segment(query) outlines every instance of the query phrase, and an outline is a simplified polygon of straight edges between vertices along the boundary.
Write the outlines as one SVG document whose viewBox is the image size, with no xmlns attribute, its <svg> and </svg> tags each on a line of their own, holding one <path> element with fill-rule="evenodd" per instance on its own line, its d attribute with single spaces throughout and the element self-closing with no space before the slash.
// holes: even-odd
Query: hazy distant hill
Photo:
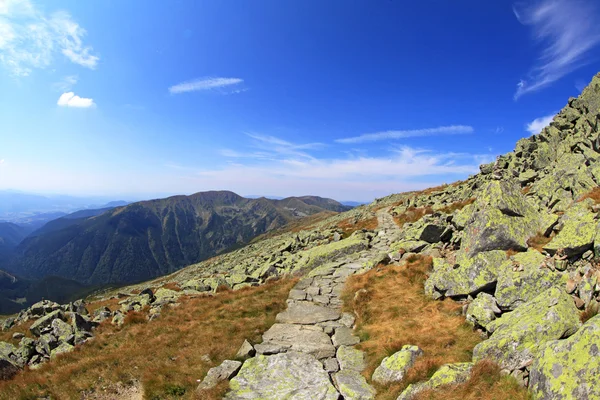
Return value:
<svg viewBox="0 0 600 400">
<path fill-rule="evenodd" d="M 26 237 L 29 232 L 28 229 L 12 223 L 4 222 L 0 222 L 0 263 L 5 262 L 7 258 L 11 255 L 15 247 Z"/>
<path fill-rule="evenodd" d="M 90 285 L 135 282 L 166 274 L 219 253 L 233 246 L 245 243 L 260 234 L 281 227 L 293 219 L 326 211 L 344 211 L 350 209 L 333 200 L 310 196 L 272 200 L 264 198 L 248 199 L 226 191 L 213 191 L 135 203 L 108 211 L 100 215 L 68 220 L 62 218 L 49 224 L 33 236 L 26 239 L 17 247 L 15 258 L 10 265 L 11 271 L 29 278 L 41 278 L 45 276 L 59 276 Z"/>
</svg>

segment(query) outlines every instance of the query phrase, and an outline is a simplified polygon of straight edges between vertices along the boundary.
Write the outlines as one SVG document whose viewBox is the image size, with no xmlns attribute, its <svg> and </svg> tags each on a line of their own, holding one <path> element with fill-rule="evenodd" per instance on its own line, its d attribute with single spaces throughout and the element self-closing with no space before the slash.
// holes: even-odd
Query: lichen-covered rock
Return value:
<svg viewBox="0 0 600 400">
<path fill-rule="evenodd" d="M 520 305 L 532 299 L 544 291 L 555 286 L 564 286 L 568 276 L 551 270 L 544 265 L 545 256 L 535 250 L 530 249 L 526 252 L 514 254 L 510 260 L 505 261 L 499 268 L 497 285 L 496 290 L 494 295 L 500 308 L 504 310 L 514 310 Z"/>
<path fill-rule="evenodd" d="M 324 245 L 314 247 L 311 249 L 301 253 L 302 255 L 302 265 L 298 267 L 307 268 L 314 267 L 334 260 L 338 257 L 348 255 L 368 249 L 368 240 L 361 236 L 360 231 L 356 231 L 353 235 L 346 239 Z"/>
<path fill-rule="evenodd" d="M 335 400 L 339 399 L 339 394 L 330 381 L 328 373 L 324 370 L 323 365 L 313 357 L 307 354 L 295 352 L 290 352 L 269 356 L 260 355 L 245 361 L 237 376 L 230 381 L 230 391 L 224 397 L 229 400 L 248 399 L 281 400 L 281 399 L 306 400 L 318 399 L 323 400 Z"/>
<path fill-rule="evenodd" d="M 339 363 L 341 370 L 352 370 L 358 372 L 362 372 L 366 368 L 366 364 L 364 352 L 360 350 L 353 347 L 347 346 L 341 346 L 337 349 L 336 356 Z"/>
<path fill-rule="evenodd" d="M 54 319 L 59 319 L 65 321 L 65 316 L 62 310 L 58 309 L 40 318 L 33 323 L 30 328 L 31 333 L 36 336 L 40 336 L 43 330 L 50 327 Z"/>
<path fill-rule="evenodd" d="M 335 333 L 332 337 L 332 341 L 335 347 L 338 347 L 342 345 L 348 346 L 352 346 L 357 344 L 361 341 L 358 337 L 353 334 L 353 330 L 347 327 L 343 326 L 344 327 L 339 327 L 335 329 Z"/>
<path fill-rule="evenodd" d="M 461 253 L 457 260 L 458 267 L 456 268 L 449 264 L 439 264 L 427 281 L 426 286 L 432 287 L 436 291 L 443 293 L 446 297 L 460 296 L 464 296 L 478 292 L 487 287 L 491 287 L 497 280 L 497 275 L 498 267 L 506 260 L 506 255 L 504 251 L 497 250 L 480 253 L 473 257 L 469 257 Z"/>
<path fill-rule="evenodd" d="M 350 370 L 343 370 L 336 373 L 332 376 L 335 386 L 344 399 L 351 400 L 369 400 L 374 399 L 376 392 L 374 388 L 369 385 L 364 377 L 358 372 Z"/>
<path fill-rule="evenodd" d="M 386 384 L 394 382 L 400 382 L 404 377 L 408 369 L 412 367 L 417 357 L 423 354 L 423 352 L 419 347 L 411 345 L 404 345 L 401 350 L 388 357 L 384 358 L 379 366 L 377 367 L 372 376 L 372 381 L 382 384 Z"/>
<path fill-rule="evenodd" d="M 473 256 L 481 252 L 495 250 L 525 250 L 527 246 L 527 240 L 539 231 L 545 232 L 554 222 L 551 216 L 544 213 L 539 213 L 533 205 L 521 194 L 518 183 L 512 181 L 503 180 L 489 182 L 482 190 L 474 204 L 474 211 L 465 227 L 465 232 L 461 251 L 468 256 Z"/>
<path fill-rule="evenodd" d="M 544 250 L 548 252 L 553 255 L 558 249 L 563 249 L 568 257 L 579 255 L 592 248 L 594 241 L 598 222 L 595 219 L 595 214 L 588 210 L 589 202 L 585 201 L 577 204 L 568 209 L 560 220 L 563 227 L 553 240 L 544 247 Z"/>
<path fill-rule="evenodd" d="M 429 381 L 409 385 L 396 400 L 411 400 L 421 391 L 429 389 L 435 389 L 445 385 L 451 385 L 463 383 L 469 379 L 473 365 L 473 363 L 463 363 L 445 364 L 437 371 L 434 374 Z"/>
<path fill-rule="evenodd" d="M 535 399 L 552 400 L 583 399 L 595 399 L 600 398 L 600 316 L 596 316 L 588 321 L 572 336 L 567 339 L 547 342 L 541 349 L 531 368 L 530 377 L 530 388 Z"/>
<path fill-rule="evenodd" d="M 409 253 L 417 253 L 424 249 L 429 243 L 425 241 L 421 240 L 404 240 L 399 242 L 393 243 L 390 248 L 394 251 L 402 250 Z"/>
<path fill-rule="evenodd" d="M 479 293 L 475 299 L 468 306 L 466 314 L 466 319 L 474 324 L 474 325 L 486 328 L 489 323 L 496 319 L 497 316 L 502 312 L 498 307 L 496 300 L 492 295 L 485 293 Z"/>
<path fill-rule="evenodd" d="M 53 358 L 57 356 L 58 355 L 72 351 L 74 348 L 74 346 L 66 342 L 62 342 L 64 343 L 60 343 L 57 347 L 52 350 L 50 354 L 51 358 Z"/>
<path fill-rule="evenodd" d="M 505 313 L 499 318 L 488 324 L 487 330 L 492 333 L 491 337 L 475 347 L 473 355 L 473 361 L 479 361 L 485 358 L 492 359 L 503 368 L 511 371 L 522 368 L 530 363 L 535 357 L 540 346 L 546 342 L 568 336 L 574 333 L 580 326 L 579 315 L 571 297 L 563 289 L 551 288 L 509 313 Z"/>
</svg>

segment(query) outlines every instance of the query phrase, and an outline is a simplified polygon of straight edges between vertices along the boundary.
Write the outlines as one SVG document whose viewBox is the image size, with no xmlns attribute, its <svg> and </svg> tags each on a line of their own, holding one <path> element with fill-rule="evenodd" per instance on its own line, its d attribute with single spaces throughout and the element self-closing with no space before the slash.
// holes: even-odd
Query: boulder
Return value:
<svg viewBox="0 0 600 400">
<path fill-rule="evenodd" d="M 353 400 L 369 400 L 374 399 L 376 392 L 374 388 L 369 385 L 364 377 L 358 372 L 351 370 L 342 370 L 332 375 L 333 381 L 335 386 L 344 399 Z"/>
<path fill-rule="evenodd" d="M 218 367 L 214 367 L 209 370 L 206 376 L 196 389 L 199 390 L 203 390 L 212 388 L 221 382 L 225 380 L 229 380 L 235 376 L 242 366 L 242 363 L 238 361 L 224 360 Z"/>
<path fill-rule="evenodd" d="M 59 342 L 73 344 L 74 340 L 74 332 L 72 326 L 65 322 L 59 319 L 54 319 L 51 324 L 52 328 L 52 332 Z"/>
<path fill-rule="evenodd" d="M 435 389 L 447 385 L 454 385 L 466 382 L 470 377 L 471 371 L 473 367 L 473 363 L 464 363 L 445 364 L 441 367 L 432 376 L 429 381 L 409 385 L 396 400 L 411 400 L 421 391 L 429 389 Z"/>
<path fill-rule="evenodd" d="M 520 191 L 520 185 L 514 181 L 498 180 L 500 181 L 490 181 L 482 190 L 474 204 L 473 212 L 465 226 L 465 233 L 461 247 L 462 252 L 471 257 L 481 252 L 495 250 L 527 250 L 527 240 L 531 237 L 536 235 L 538 231 L 544 232 L 555 223 L 556 217 L 550 214 L 540 213 L 527 199 Z"/>
<path fill-rule="evenodd" d="M 563 249 L 566 255 L 570 257 L 579 255 L 592 248 L 596 234 L 596 230 L 598 223 L 595 218 L 595 214 L 588 210 L 589 202 L 584 202 L 578 203 L 567 210 L 560 220 L 563 227 L 557 235 L 543 249 L 553 255 L 557 250 Z"/>
<path fill-rule="evenodd" d="M 582 399 L 595 399 L 600 398 L 600 314 L 589 320 L 572 336 L 567 339 L 550 341 L 542 346 L 536 359 L 531 367 L 530 376 L 530 388 L 534 399 L 553 400 Z"/>
<path fill-rule="evenodd" d="M 50 327 L 52 323 L 55 319 L 59 319 L 63 321 L 65 320 L 65 315 L 63 311 L 59 309 L 54 311 L 53 311 L 46 315 L 40 318 L 33 323 L 30 328 L 31 333 L 36 336 L 40 336 L 42 333 L 42 331 Z"/>
<path fill-rule="evenodd" d="M 423 352 L 419 347 L 410 345 L 404 345 L 401 350 L 388 357 L 384 358 L 379 366 L 377 367 L 372 376 L 372 380 L 380 384 L 387 384 L 395 382 L 401 382 L 407 372 L 414 364 L 417 357 L 423 354 Z"/>
<path fill-rule="evenodd" d="M 458 268 L 446 263 L 437 263 L 436 267 L 426 282 L 426 291 L 430 296 L 435 291 L 443 293 L 447 297 L 472 295 L 493 286 L 497 280 L 497 274 L 498 268 L 506 259 L 506 255 L 504 251 L 497 250 L 480 253 L 473 257 L 468 257 L 464 253 L 460 253 L 457 259 Z"/>
<path fill-rule="evenodd" d="M 43 316 L 57 310 L 61 309 L 59 304 L 52 301 L 43 300 L 32 305 L 29 309 L 31 315 L 36 316 Z"/>
<path fill-rule="evenodd" d="M 501 311 L 498 307 L 496 300 L 492 295 L 485 293 L 479 293 L 477 296 L 468 306 L 466 314 L 466 319 L 471 322 L 476 326 L 480 326 L 485 329 L 489 323 L 496 319 L 497 315 L 501 314 Z"/>
<path fill-rule="evenodd" d="M 493 360 L 503 368 L 511 371 L 523 368 L 533 361 L 541 345 L 548 341 L 566 337 L 574 333 L 580 327 L 579 314 L 571 298 L 563 289 L 551 288 L 509 313 L 505 313 L 499 318 L 488 324 L 487 330 L 492 333 L 490 338 L 479 344 L 474 348 L 473 361 L 479 361 L 485 358 Z"/>
<path fill-rule="evenodd" d="M 335 400 L 339 399 L 339 394 L 330 381 L 328 373 L 324 370 L 323 365 L 313 357 L 307 354 L 295 352 L 290 352 L 269 356 L 260 355 L 245 361 L 237 376 L 230 381 L 230 391 L 225 396 L 225 400 L 252 399 L 276 400 L 285 399 L 310 400 L 314 399 L 327 400 Z"/>
<path fill-rule="evenodd" d="M 0 380 L 8 380 L 13 378 L 21 369 L 16 365 L 9 359 L 0 355 Z"/>
<path fill-rule="evenodd" d="M 368 242 L 361 233 L 359 230 L 347 238 L 336 242 L 332 242 L 328 244 L 314 247 L 311 249 L 300 253 L 302 256 L 302 268 L 311 268 L 337 259 L 344 256 L 363 251 L 368 249 Z"/>
<path fill-rule="evenodd" d="M 564 286 L 568 276 L 551 270 L 544 264 L 546 257 L 537 251 L 530 248 L 527 252 L 519 253 L 512 256 L 510 260 L 505 261 L 499 268 L 496 290 L 494 295 L 500 308 L 504 310 L 513 310 L 522 304 L 531 300 L 540 293 L 554 286 Z"/>
<path fill-rule="evenodd" d="M 57 347 L 52 350 L 50 354 L 51 358 L 53 358 L 57 356 L 58 355 L 72 351 L 74 348 L 74 346 L 68 343 L 65 342 L 60 344 Z"/>
</svg>

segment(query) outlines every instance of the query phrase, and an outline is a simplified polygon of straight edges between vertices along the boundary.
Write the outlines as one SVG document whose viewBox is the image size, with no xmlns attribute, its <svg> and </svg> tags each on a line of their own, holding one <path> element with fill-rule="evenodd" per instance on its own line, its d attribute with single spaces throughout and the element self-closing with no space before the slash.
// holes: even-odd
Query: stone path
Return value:
<svg viewBox="0 0 600 400">
<path fill-rule="evenodd" d="M 341 296 L 345 281 L 351 275 L 368 270 L 381 255 L 389 249 L 390 240 L 398 228 L 386 209 L 378 213 L 379 227 L 376 237 L 371 240 L 371 247 L 368 251 L 353 255 L 315 268 L 296 284 L 289 294 L 287 309 L 277 315 L 276 322 L 263 336 L 263 343 L 255 345 L 256 357 L 246 360 L 236 377 L 230 381 L 231 391 L 226 395 L 226 399 L 340 399 L 374 399 L 375 391 L 360 373 L 365 368 L 364 354 L 353 347 L 361 341 L 353 332 L 355 318 L 351 313 L 341 313 Z"/>
</svg>

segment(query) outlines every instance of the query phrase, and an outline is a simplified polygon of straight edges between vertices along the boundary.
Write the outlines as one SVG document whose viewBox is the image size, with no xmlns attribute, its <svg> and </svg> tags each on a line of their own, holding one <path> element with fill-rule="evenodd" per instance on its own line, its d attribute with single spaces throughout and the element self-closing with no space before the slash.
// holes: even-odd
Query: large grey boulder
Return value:
<svg viewBox="0 0 600 400">
<path fill-rule="evenodd" d="M 540 350 L 539 355 L 533 363 L 530 373 L 530 389 L 533 394 L 534 399 L 553 400 L 582 399 L 600 399 L 600 314 L 588 321 L 572 336 L 567 339 L 547 342 Z"/>
<path fill-rule="evenodd" d="M 535 250 L 530 249 L 526 252 L 516 254 L 499 266 L 498 278 L 495 295 L 499 307 L 504 310 L 514 310 L 519 306 L 531 300 L 542 292 L 552 287 L 564 286 L 568 275 L 553 271 L 544 265 L 545 256 Z"/>
<path fill-rule="evenodd" d="M 492 333 L 491 337 L 476 346 L 473 353 L 473 361 L 479 361 L 486 358 L 493 360 L 503 368 L 511 371 L 523 368 L 533 361 L 541 345 L 551 340 L 567 337 L 575 332 L 580 327 L 579 314 L 572 299 L 564 290 L 557 288 L 552 288 L 540 294 L 531 301 L 520 306 L 514 311 L 505 314 L 488 324 L 487 330 Z"/>
<path fill-rule="evenodd" d="M 44 330 L 50 327 L 54 319 L 59 319 L 63 321 L 65 320 L 65 315 L 62 310 L 58 309 L 40 318 L 33 323 L 30 328 L 31 333 L 36 336 L 40 336 Z"/>
<path fill-rule="evenodd" d="M 384 358 L 379 366 L 377 367 L 372 376 L 372 380 L 380 384 L 387 384 L 395 382 L 401 382 L 407 372 L 413 365 L 418 356 L 422 355 L 423 351 L 419 347 L 411 345 L 404 345 L 401 350 L 388 357 Z"/>
<path fill-rule="evenodd" d="M 328 373 L 324 370 L 323 365 L 312 356 L 307 354 L 295 352 L 290 352 L 269 356 L 260 355 L 245 361 L 239 373 L 230 382 L 230 391 L 224 397 L 229 400 L 247 399 L 280 400 L 338 400 L 340 394 L 330 382 Z"/>
<path fill-rule="evenodd" d="M 586 201 L 577 204 L 569 208 L 559 221 L 563 226 L 559 233 L 553 238 L 551 242 L 544 246 L 544 250 L 553 255 L 556 251 L 560 249 L 564 250 L 565 254 L 570 257 L 579 255 L 592 248 L 596 234 L 596 229 L 598 222 L 595 218 L 596 214 L 588 210 L 590 202 Z"/>
</svg>

